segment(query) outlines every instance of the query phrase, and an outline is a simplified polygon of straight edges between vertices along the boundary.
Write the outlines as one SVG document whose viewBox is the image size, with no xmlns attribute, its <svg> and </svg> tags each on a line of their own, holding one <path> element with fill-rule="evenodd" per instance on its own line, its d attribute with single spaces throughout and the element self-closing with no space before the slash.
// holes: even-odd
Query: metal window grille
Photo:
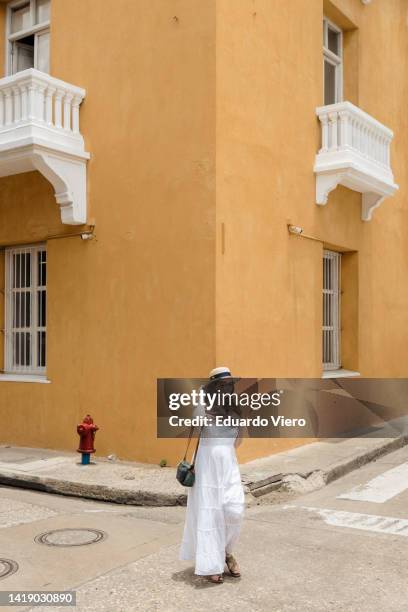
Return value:
<svg viewBox="0 0 408 612">
<path fill-rule="evenodd" d="M 5 360 L 5 371 L 15 373 L 45 374 L 46 360 L 46 249 L 44 244 L 6 249 L 6 277 L 5 281 L 6 295 Z"/>
<path fill-rule="evenodd" d="M 334 251 L 324 250 L 323 261 L 323 370 L 329 370 L 341 368 L 340 343 L 340 286 L 341 254 Z"/>
</svg>

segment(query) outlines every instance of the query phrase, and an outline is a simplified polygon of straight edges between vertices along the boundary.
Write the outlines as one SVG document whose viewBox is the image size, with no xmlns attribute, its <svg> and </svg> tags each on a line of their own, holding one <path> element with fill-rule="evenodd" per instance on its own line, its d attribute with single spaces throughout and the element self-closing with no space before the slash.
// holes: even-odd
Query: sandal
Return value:
<svg viewBox="0 0 408 612">
<path fill-rule="evenodd" d="M 226 563 L 231 576 L 236 577 L 240 577 L 241 575 L 239 571 L 237 571 L 238 565 L 236 560 L 232 554 L 227 553 L 226 556 Z"/>
<path fill-rule="evenodd" d="M 209 581 L 215 584 L 220 584 L 224 582 L 223 575 L 224 574 L 216 574 L 218 575 L 213 575 L 209 576 Z"/>
</svg>

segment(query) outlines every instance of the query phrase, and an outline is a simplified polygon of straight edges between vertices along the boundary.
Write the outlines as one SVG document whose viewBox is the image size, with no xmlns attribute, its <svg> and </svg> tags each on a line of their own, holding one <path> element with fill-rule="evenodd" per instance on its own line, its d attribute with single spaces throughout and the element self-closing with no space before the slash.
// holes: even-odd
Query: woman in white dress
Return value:
<svg viewBox="0 0 408 612">
<path fill-rule="evenodd" d="M 240 577 L 240 570 L 238 564 L 232 553 L 239 537 L 244 510 L 244 492 L 235 450 L 242 440 L 238 427 L 212 426 L 202 428 L 197 454 L 195 460 L 195 483 L 188 491 L 187 509 L 184 529 L 179 558 L 183 560 L 195 560 L 195 574 L 205 576 L 215 583 L 222 583 L 225 564 L 233 577 Z M 210 383 L 203 389 L 208 393 L 230 393 L 234 392 L 234 380 L 228 368 L 220 367 L 210 371 Z M 238 407 L 218 406 L 208 411 L 205 404 L 200 404 L 193 413 L 199 415 L 229 414 L 235 418 L 240 414 Z"/>
</svg>

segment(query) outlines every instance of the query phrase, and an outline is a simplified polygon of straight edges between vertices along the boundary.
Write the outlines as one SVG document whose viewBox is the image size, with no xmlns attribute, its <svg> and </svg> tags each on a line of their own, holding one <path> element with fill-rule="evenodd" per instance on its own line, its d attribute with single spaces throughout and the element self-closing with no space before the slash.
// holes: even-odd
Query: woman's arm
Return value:
<svg viewBox="0 0 408 612">
<path fill-rule="evenodd" d="M 235 449 L 236 448 L 237 448 L 242 444 L 244 433 L 246 433 L 246 427 L 242 426 L 240 426 L 238 430 L 238 434 L 234 442 Z"/>
</svg>

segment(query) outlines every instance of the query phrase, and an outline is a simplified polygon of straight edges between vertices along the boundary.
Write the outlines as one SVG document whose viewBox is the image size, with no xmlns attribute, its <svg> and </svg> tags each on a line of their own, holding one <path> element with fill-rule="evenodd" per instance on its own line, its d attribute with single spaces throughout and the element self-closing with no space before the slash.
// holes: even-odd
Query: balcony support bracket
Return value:
<svg viewBox="0 0 408 612">
<path fill-rule="evenodd" d="M 326 205 L 328 201 L 328 197 L 330 192 L 334 190 L 342 181 L 342 173 L 332 173 L 328 174 L 317 174 L 316 179 L 316 203 L 320 205 Z"/>
<path fill-rule="evenodd" d="M 383 196 L 373 192 L 367 192 L 362 194 L 362 220 L 367 221 L 371 220 L 373 211 L 381 205 L 385 198 L 385 195 Z"/>
<path fill-rule="evenodd" d="M 85 224 L 87 219 L 86 166 L 89 153 L 77 154 L 60 151 L 36 144 L 31 144 L 8 151 L 0 150 L 0 177 L 38 170 L 50 183 L 53 187 L 57 204 L 60 206 L 62 224 L 78 225 Z"/>
<path fill-rule="evenodd" d="M 86 223 L 86 161 L 79 158 L 68 158 L 62 154 L 57 154 L 54 152 L 37 151 L 33 156 L 32 161 L 35 167 L 53 186 L 55 193 L 56 202 L 60 205 L 61 219 L 62 223 L 74 225 Z"/>
</svg>

